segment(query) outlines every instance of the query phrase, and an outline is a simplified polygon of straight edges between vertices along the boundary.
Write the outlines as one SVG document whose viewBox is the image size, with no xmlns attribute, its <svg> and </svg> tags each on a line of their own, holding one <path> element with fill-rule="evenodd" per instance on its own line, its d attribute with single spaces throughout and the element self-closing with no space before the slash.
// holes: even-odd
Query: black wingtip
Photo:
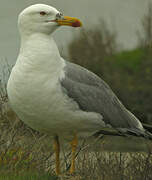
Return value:
<svg viewBox="0 0 152 180">
<path fill-rule="evenodd" d="M 114 129 L 105 129 L 107 128 L 103 129 L 97 132 L 93 135 L 96 138 L 100 138 L 102 134 L 103 135 L 116 136 L 120 136 L 127 137 L 129 136 L 142 137 L 146 139 L 152 140 L 152 135 L 149 131 L 142 129 L 144 130 L 136 129 L 128 129 L 124 128 Z"/>
</svg>

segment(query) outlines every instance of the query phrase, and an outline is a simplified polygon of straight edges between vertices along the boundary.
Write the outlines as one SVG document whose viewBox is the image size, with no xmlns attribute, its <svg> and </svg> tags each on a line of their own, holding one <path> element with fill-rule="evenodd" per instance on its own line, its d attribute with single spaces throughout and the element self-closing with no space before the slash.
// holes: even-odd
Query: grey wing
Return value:
<svg viewBox="0 0 152 180">
<path fill-rule="evenodd" d="M 78 65 L 65 61 L 66 62 L 65 71 L 65 77 L 61 82 L 62 86 L 70 98 L 77 102 L 81 110 L 89 112 L 93 112 L 100 113 L 103 117 L 104 123 L 109 124 L 114 128 L 121 129 L 119 130 L 125 131 L 125 129 L 138 129 L 142 130 L 142 126 L 138 119 L 130 112 L 129 112 L 119 100 L 108 85 L 100 78 L 98 76 L 84 68 Z"/>
</svg>

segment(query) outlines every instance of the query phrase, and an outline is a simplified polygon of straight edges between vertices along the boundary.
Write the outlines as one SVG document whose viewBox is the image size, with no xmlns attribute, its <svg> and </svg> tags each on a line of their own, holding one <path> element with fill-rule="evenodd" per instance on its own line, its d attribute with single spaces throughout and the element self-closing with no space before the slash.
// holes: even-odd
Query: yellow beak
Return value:
<svg viewBox="0 0 152 180">
<path fill-rule="evenodd" d="M 62 25 L 76 27 L 81 27 L 82 25 L 81 21 L 78 19 L 73 17 L 65 16 L 61 19 L 54 20 L 60 25 Z"/>
</svg>

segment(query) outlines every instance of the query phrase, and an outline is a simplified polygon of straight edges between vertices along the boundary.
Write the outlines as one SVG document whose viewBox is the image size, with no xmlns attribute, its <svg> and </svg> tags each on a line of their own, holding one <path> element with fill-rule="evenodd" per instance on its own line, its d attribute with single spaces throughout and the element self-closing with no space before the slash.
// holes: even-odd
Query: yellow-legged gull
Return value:
<svg viewBox="0 0 152 180">
<path fill-rule="evenodd" d="M 144 130 L 139 120 L 130 112 L 125 108 L 105 82 L 93 73 L 82 67 L 66 61 L 61 57 L 55 42 L 54 42 L 52 33 L 62 25 L 66 25 L 76 27 L 80 27 L 81 23 L 78 19 L 65 16 L 53 7 L 42 4 L 37 4 L 29 7 L 22 11 L 18 20 L 18 25 L 21 37 L 21 45 L 19 54 L 15 65 L 12 70 L 8 83 L 7 90 L 10 103 L 13 109 L 17 114 L 21 120 L 34 129 L 54 136 L 55 142 L 54 142 L 56 154 L 56 173 L 60 175 L 59 162 L 59 141 L 58 137 L 73 137 L 72 144 L 72 164 L 70 169 L 70 173 L 74 173 L 74 168 L 75 152 L 77 144 L 77 137 L 87 137 L 91 135 L 98 135 L 102 134 L 123 136 L 128 135 L 140 136 L 150 138 L 152 137 L 150 133 Z M 111 132 L 111 128 L 115 130 L 115 133 Z"/>
</svg>

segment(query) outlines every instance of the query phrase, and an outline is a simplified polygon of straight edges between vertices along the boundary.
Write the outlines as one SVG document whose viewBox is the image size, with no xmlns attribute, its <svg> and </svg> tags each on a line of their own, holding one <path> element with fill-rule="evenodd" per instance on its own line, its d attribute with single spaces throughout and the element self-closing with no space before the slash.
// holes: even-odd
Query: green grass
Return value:
<svg viewBox="0 0 152 180">
<path fill-rule="evenodd" d="M 40 175 L 34 174 L 36 175 L 32 174 L 25 174 L 23 175 L 0 175 L 0 180 L 57 180 L 57 177 L 46 174 L 47 175 Z"/>
</svg>

